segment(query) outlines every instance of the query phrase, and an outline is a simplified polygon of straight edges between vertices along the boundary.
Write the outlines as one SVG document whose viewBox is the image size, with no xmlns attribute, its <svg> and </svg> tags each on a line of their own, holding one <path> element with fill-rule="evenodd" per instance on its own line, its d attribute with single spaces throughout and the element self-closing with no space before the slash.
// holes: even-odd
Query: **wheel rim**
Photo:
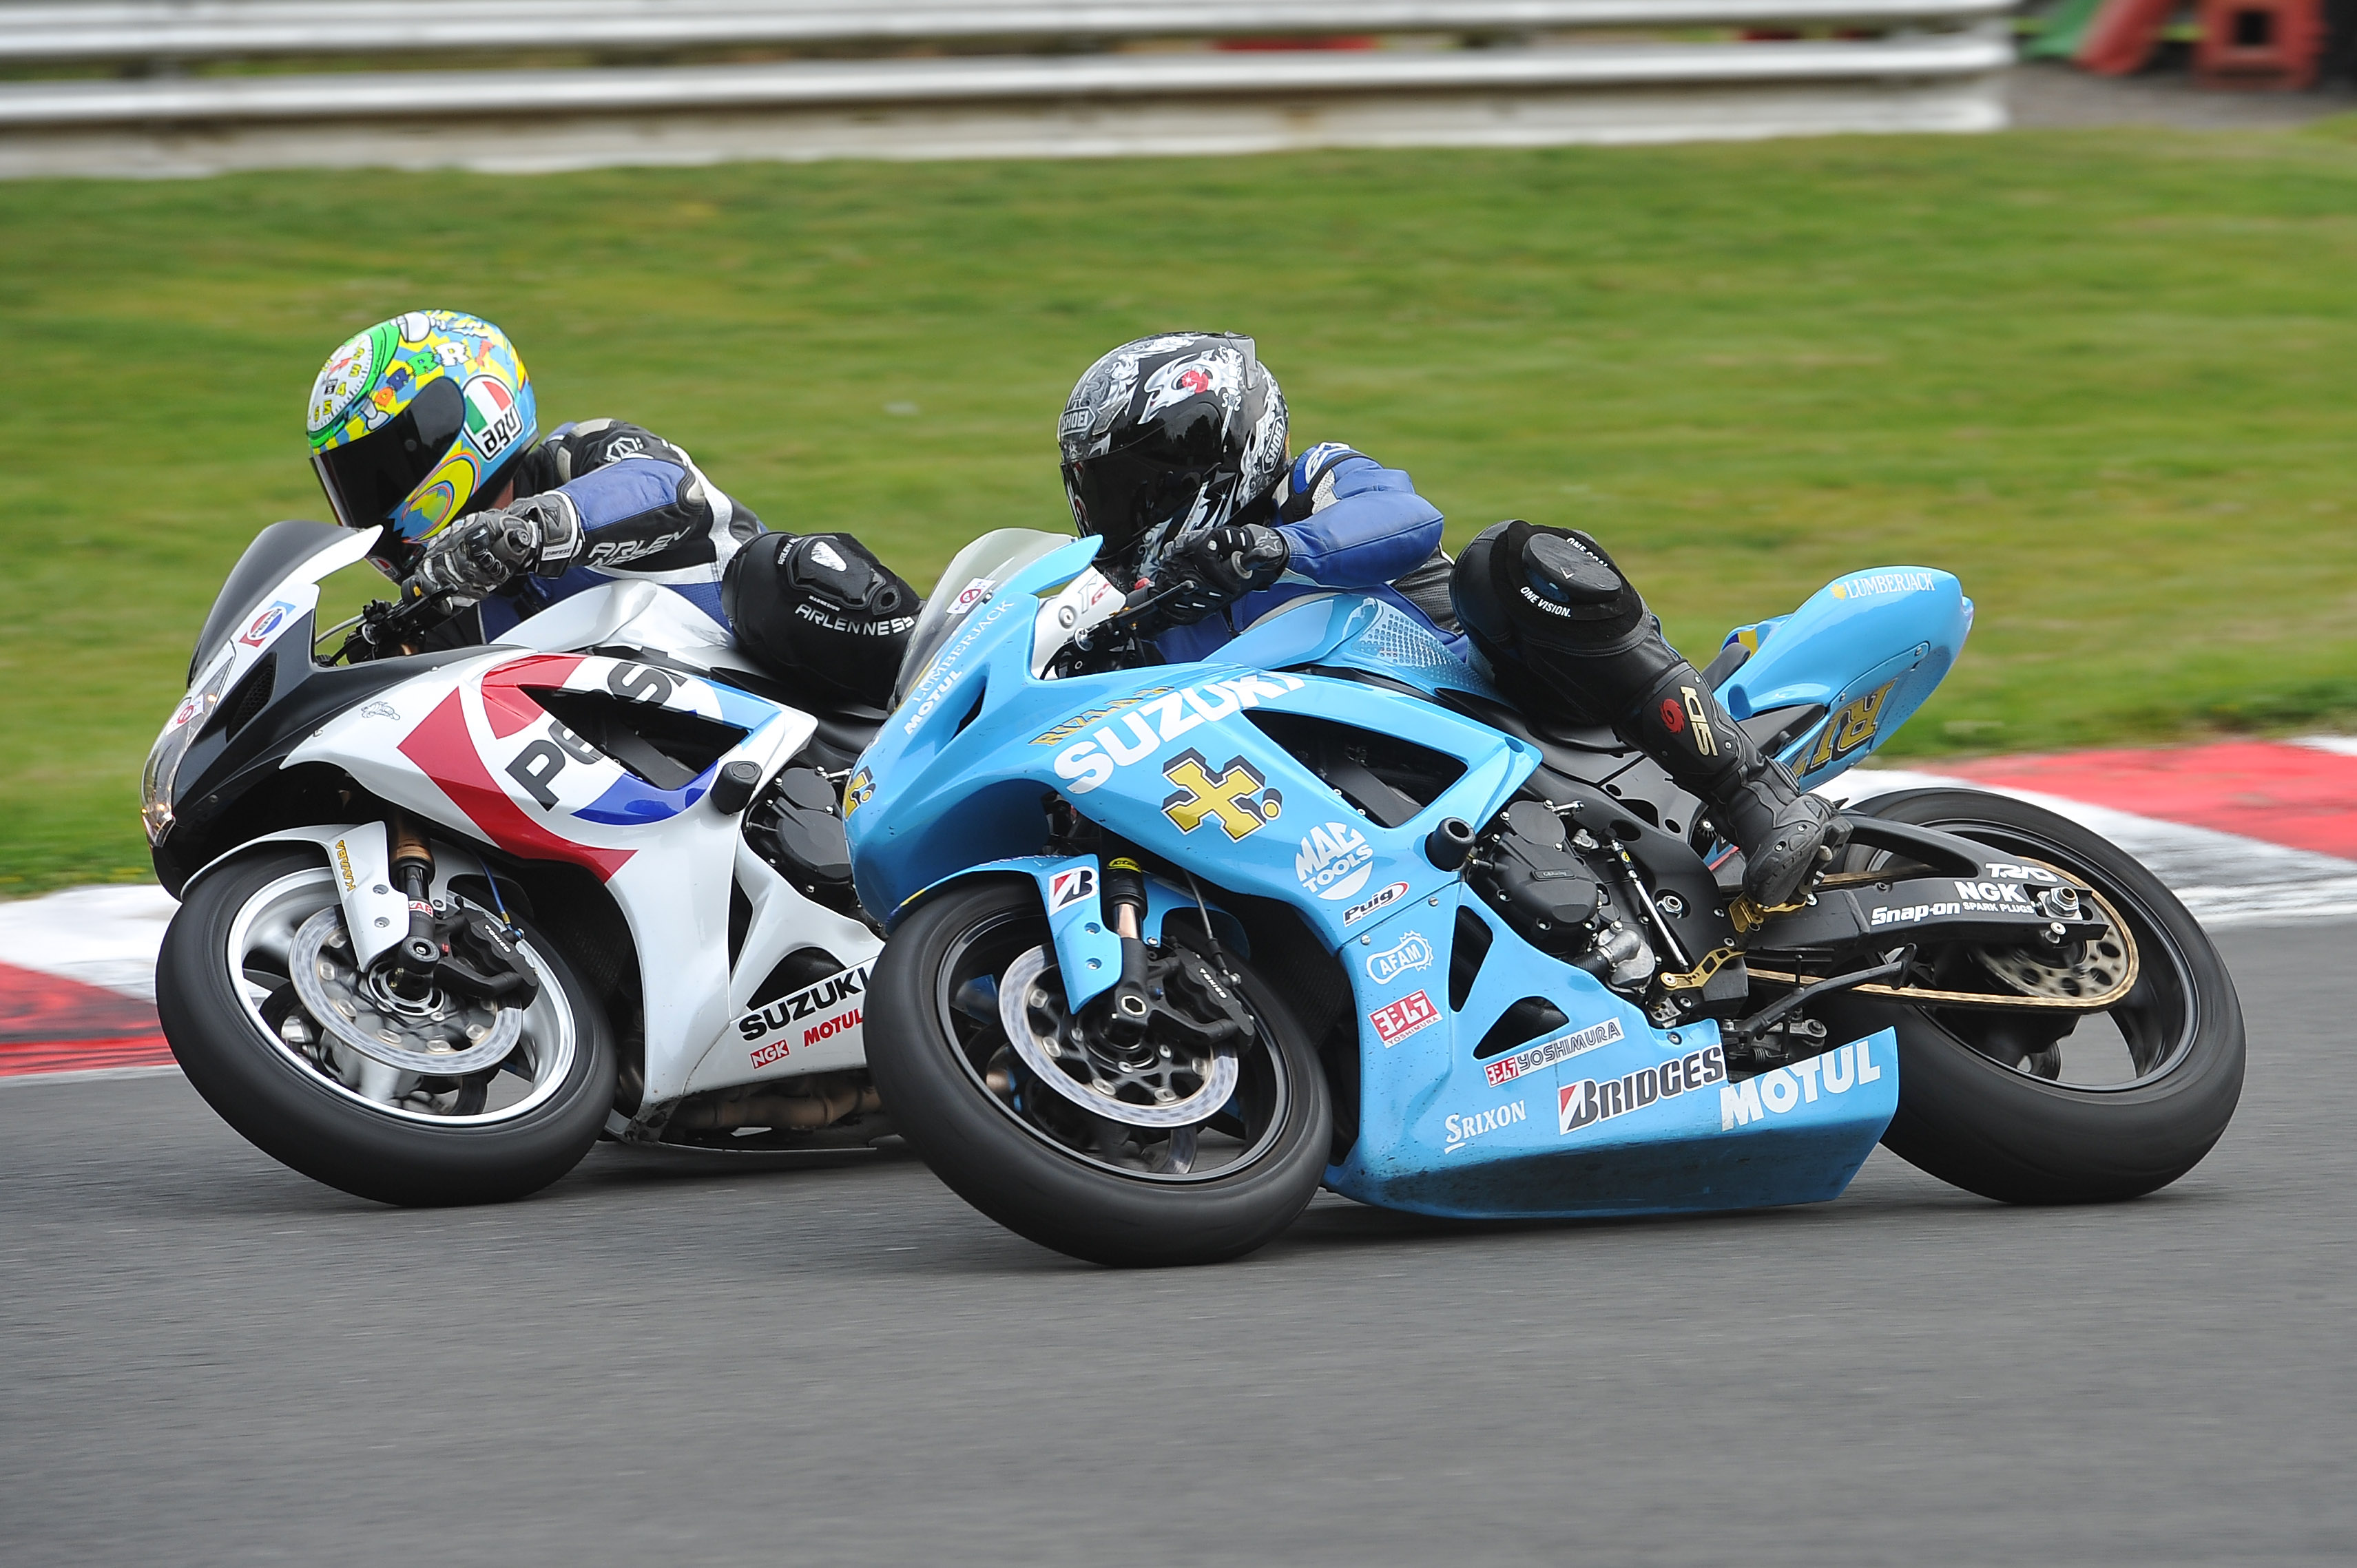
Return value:
<svg viewBox="0 0 2357 1568">
<path fill-rule="evenodd" d="M 2141 1088 L 2165 1078 L 2184 1061 L 2195 1042 L 2197 1021 L 2190 971 L 2179 943 L 2147 900 L 2120 880 L 2083 863 L 2066 844 L 2018 825 L 1972 820 L 1946 820 L 1920 824 L 1972 840 L 2020 861 L 2040 861 L 2092 888 L 2135 944 L 2136 983 L 2117 1003 L 2094 1012 L 2039 1015 L 1964 1007 L 1918 1007 L 1929 1021 L 1980 1056 L 2066 1091 L 2100 1096 Z M 1989 961 L 1975 949 L 1956 954 L 1984 978 L 2027 988 L 2034 978 L 2023 964 Z"/>
<path fill-rule="evenodd" d="M 515 1033 L 511 1048 L 488 1065 L 470 1068 L 470 1056 L 453 1058 L 464 1070 L 448 1075 L 407 1071 L 357 1051 L 321 1024 L 301 999 L 291 972 L 305 925 L 340 908 L 331 875 L 321 867 L 278 877 L 249 897 L 232 921 L 220 957 L 249 1022 L 283 1058 L 326 1089 L 381 1114 L 440 1126 L 493 1125 L 523 1118 L 547 1101 L 565 1082 L 578 1051 L 578 1036 L 569 999 L 545 962 L 527 941 L 516 946 L 540 983 L 533 1002 L 521 1011 L 521 1028 L 501 1021 L 487 1039 Z M 320 926 L 313 924 L 312 940 L 299 944 L 307 953 L 317 950 Z"/>
<path fill-rule="evenodd" d="M 1018 1048 L 1004 1018 L 1019 1008 L 1000 1006 L 1002 989 L 1014 1003 L 1016 988 L 1046 987 L 1060 1000 L 1061 987 L 1044 922 L 1035 916 L 1009 911 L 984 919 L 959 935 L 936 973 L 934 1013 L 952 1054 L 974 1088 L 1026 1133 L 1076 1162 L 1129 1179 L 1184 1185 L 1232 1177 L 1265 1159 L 1275 1146 L 1288 1113 L 1291 1095 L 1284 1058 L 1258 1015 L 1254 1040 L 1234 1051 L 1230 1066 L 1204 1079 L 1233 1088 L 1198 1120 L 1166 1124 L 1149 1110 L 1128 1109 L 1121 1121 L 1091 1111 L 1087 1090 L 1050 1081 L 1037 1040 Z M 1202 1104 L 1210 1098 L 1198 1092 L 1179 1098 L 1178 1105 Z"/>
</svg>

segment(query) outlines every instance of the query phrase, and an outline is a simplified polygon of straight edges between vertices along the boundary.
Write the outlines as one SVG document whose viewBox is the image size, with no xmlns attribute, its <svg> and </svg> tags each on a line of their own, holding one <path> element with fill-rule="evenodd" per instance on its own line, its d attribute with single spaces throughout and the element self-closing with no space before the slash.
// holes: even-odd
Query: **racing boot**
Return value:
<svg viewBox="0 0 2357 1568">
<path fill-rule="evenodd" d="M 1593 538 L 1514 521 L 1483 532 L 1460 557 L 1450 585 L 1460 620 L 1507 693 L 1527 706 L 1603 725 L 1660 763 L 1679 786 L 1708 802 L 1720 834 L 1742 850 L 1746 858 L 1745 894 L 1762 910 L 1791 903 L 1848 839 L 1848 828 L 1825 800 L 1802 793 L 1788 768 L 1760 754 L 1691 664 L 1670 647 L 1633 586 Z"/>
<path fill-rule="evenodd" d="M 1671 653 L 1674 661 L 1644 695 L 1612 725 L 1617 734 L 1661 764 L 1679 786 L 1706 801 L 1720 836 L 1740 847 L 1745 856 L 1744 896 L 1764 911 L 1792 903 L 1848 840 L 1849 827 L 1826 800 L 1803 792 L 1784 764 L 1764 756 L 1716 698 L 1691 663 Z M 1656 625 L 1652 637 L 1665 651 Z"/>
</svg>

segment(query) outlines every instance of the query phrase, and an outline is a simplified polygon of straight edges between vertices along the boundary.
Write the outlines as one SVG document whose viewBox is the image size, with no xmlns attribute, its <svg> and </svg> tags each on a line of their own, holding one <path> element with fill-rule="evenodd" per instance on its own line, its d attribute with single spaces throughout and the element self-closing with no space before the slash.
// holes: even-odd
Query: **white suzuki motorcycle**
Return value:
<svg viewBox="0 0 2357 1568">
<path fill-rule="evenodd" d="M 490 644 L 416 652 L 429 606 L 381 604 L 340 628 L 316 628 L 320 581 L 366 556 L 372 535 L 290 521 L 261 532 L 229 575 L 197 643 L 188 692 L 160 733 L 144 771 L 145 817 L 159 879 L 181 902 L 158 957 L 157 1004 L 167 1038 L 196 1089 L 243 1136 L 289 1166 L 355 1195 L 398 1205 L 490 1201 L 533 1192 L 570 1170 L 597 1138 L 737 1150 L 861 1148 L 889 1133 L 864 1068 L 863 988 L 880 942 L 852 895 L 840 785 L 882 715 L 813 714 L 734 648 L 724 628 L 679 591 L 645 582 L 610 584 L 565 599 Z"/>
</svg>

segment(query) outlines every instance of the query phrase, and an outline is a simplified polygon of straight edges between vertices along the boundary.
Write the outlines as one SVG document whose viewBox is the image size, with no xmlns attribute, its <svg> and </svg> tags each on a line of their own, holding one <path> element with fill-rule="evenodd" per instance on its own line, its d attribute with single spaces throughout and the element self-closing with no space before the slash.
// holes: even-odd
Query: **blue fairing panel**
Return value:
<svg viewBox="0 0 2357 1568">
<path fill-rule="evenodd" d="M 1455 897 L 1411 904 L 1342 949 L 1361 1019 L 1359 1135 L 1344 1160 L 1328 1170 L 1328 1186 L 1360 1201 L 1443 1216 L 1591 1216 L 1754 1208 L 1826 1200 L 1839 1195 L 1878 1140 L 1897 1106 L 1896 1035 L 1885 1030 L 1803 1064 L 1732 1081 L 1716 1025 L 1707 1021 L 1663 1032 L 1588 976 L 1533 950 L 1459 887 Z M 1460 1009 L 1449 1006 L 1449 957 L 1460 910 L 1490 927 L 1491 943 Z M 1566 1015 L 1564 1024 L 1526 1039 L 1492 1040 L 1488 1056 L 1474 1055 L 1510 1008 L 1525 996 L 1546 999 Z"/>
</svg>

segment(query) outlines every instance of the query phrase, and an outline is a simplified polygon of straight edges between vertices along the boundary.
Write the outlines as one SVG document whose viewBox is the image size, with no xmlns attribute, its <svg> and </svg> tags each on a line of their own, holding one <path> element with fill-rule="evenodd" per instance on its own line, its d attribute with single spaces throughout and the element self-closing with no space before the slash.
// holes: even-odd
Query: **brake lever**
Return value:
<svg viewBox="0 0 2357 1568">
<path fill-rule="evenodd" d="M 355 642 L 367 650 L 366 657 L 373 659 L 399 651 L 403 643 L 412 635 L 425 628 L 433 613 L 441 608 L 438 596 L 423 591 L 414 579 L 405 579 L 395 586 L 400 597 L 397 601 L 373 600 L 363 608 L 344 649 L 344 662 L 351 662 L 350 656 Z"/>
<path fill-rule="evenodd" d="M 1097 648 L 1105 638 L 1135 638 L 1145 635 L 1154 618 L 1154 613 L 1188 585 L 1183 580 L 1156 590 L 1152 585 L 1134 591 L 1118 611 L 1074 638 L 1075 644 L 1085 650 Z"/>
</svg>

